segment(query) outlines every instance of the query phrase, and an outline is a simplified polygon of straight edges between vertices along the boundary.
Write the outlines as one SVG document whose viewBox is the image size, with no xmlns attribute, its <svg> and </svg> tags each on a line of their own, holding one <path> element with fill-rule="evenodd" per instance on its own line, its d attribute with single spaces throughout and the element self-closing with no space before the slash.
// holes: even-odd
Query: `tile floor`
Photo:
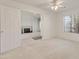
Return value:
<svg viewBox="0 0 79 59">
<path fill-rule="evenodd" d="M 68 40 L 57 39 L 43 40 L 33 40 L 29 39 L 31 40 L 23 40 L 22 45 L 22 47 L 15 49 L 0 56 L 0 59 L 79 59 L 79 42 L 72 41 Z"/>
</svg>

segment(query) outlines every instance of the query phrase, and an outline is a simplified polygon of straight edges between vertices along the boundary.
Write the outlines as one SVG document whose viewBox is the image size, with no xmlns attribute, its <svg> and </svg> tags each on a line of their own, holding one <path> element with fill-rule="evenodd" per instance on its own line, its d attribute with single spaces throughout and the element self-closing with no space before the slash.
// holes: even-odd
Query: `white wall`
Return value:
<svg viewBox="0 0 79 59">
<path fill-rule="evenodd" d="M 1 52 L 1 39 L 0 39 L 0 52 Z M 1 19 L 1 8 L 0 8 L 0 19 Z M 1 20 L 0 20 L 0 25 L 1 25 Z M 0 26 L 0 31 L 1 31 L 1 26 Z M 0 38 L 1 38 L 1 34 L 0 34 Z M 1 32 L 0 33 L 1 33 Z"/>
<path fill-rule="evenodd" d="M 21 20 L 22 22 L 21 23 L 22 27 L 32 27 L 33 32 L 39 32 L 40 28 L 40 23 L 39 25 L 40 21 L 38 17 L 37 19 L 38 15 L 33 14 L 33 13 L 25 11 L 22 11 L 21 16 L 22 17 Z M 40 16 L 39 15 L 39 17 L 40 17 Z"/>
<path fill-rule="evenodd" d="M 45 39 L 50 39 L 56 36 L 56 29 L 55 31 L 56 24 L 55 26 L 56 22 L 56 14 L 52 12 L 50 12 L 48 13 L 43 16 L 42 17 L 41 24 L 42 22 L 41 27 L 41 32 L 44 40 Z"/>
<path fill-rule="evenodd" d="M 41 9 L 32 6 L 25 5 L 20 3 L 16 3 L 17 2 L 7 1 L 7 2 L 2 2 L 1 0 L 0 3 L 1 5 L 4 5 L 6 7 L 8 6 L 9 8 L 14 8 L 19 10 L 19 13 L 18 13 L 19 15 L 18 16 L 20 17 L 20 20 L 21 20 L 21 12 L 23 10 L 23 11 L 29 11 L 29 12 L 32 12 L 36 14 L 40 14 L 42 19 L 41 21 L 41 34 L 43 36 L 43 39 L 48 39 L 54 37 L 55 36 L 55 13 L 52 13 L 48 11 L 42 10 Z M 20 41 L 21 39 L 24 39 L 24 38 L 29 38 L 29 37 L 36 36 L 37 34 L 40 35 L 40 33 L 33 33 L 33 34 L 28 34 L 26 35 L 26 34 L 22 35 L 20 33 L 18 35 L 21 35 L 20 38 L 18 38 L 18 41 Z M 6 46 L 7 47 L 7 51 L 9 50 L 9 48 L 12 48 L 13 49 L 13 48 L 17 48 L 18 46 L 17 46 L 14 44 L 15 46 L 12 47 L 12 46 L 8 46 L 8 47 Z M 8 43 L 10 45 L 10 41 L 8 39 L 6 43 Z M 13 20 L 16 21 L 16 19 Z M 19 29 L 19 32 L 21 29 Z M 5 40 L 3 42 L 5 42 Z M 4 45 L 2 45 L 4 47 Z M 6 11 L 7 12 L 7 11 Z M 16 24 L 15 25 L 16 25 Z M 18 28 L 18 27 L 17 28 Z M 13 40 L 14 41 L 14 40 Z M 15 42 L 14 42 L 15 43 Z M 5 48 L 4 48 L 5 49 Z"/>
<path fill-rule="evenodd" d="M 20 25 L 21 27 L 20 22 L 20 15 L 19 17 L 20 11 L 17 9 L 3 6 L 0 6 L 1 10 L 1 17 L 0 22 L 1 20 L 1 26 L 0 24 L 1 28 L 1 31 L 3 31 L 1 34 L 1 39 L 0 37 L 1 41 L 1 53 L 5 52 L 18 47 L 21 45 L 21 39 L 20 38 L 21 34 L 20 29 L 21 28 Z"/>
<path fill-rule="evenodd" d="M 41 14 L 40 12 L 41 18 L 41 22 L 39 23 L 41 23 L 40 27 L 41 33 L 40 32 L 30 33 L 32 34 L 28 33 L 30 34 L 24 34 L 22 35 L 22 39 L 26 39 L 25 38 L 29 39 L 35 36 L 40 36 L 40 34 L 43 38 L 44 39 L 51 39 L 56 36 L 56 35 L 55 31 L 56 33 L 55 28 L 56 27 L 55 24 L 56 22 L 55 17 L 56 17 L 55 13 L 51 12 L 53 13 L 48 12 Z"/>
<path fill-rule="evenodd" d="M 42 18 L 41 22 L 42 22 L 41 26 L 42 24 L 41 29 L 41 34 L 45 40 L 46 39 L 56 36 L 55 35 L 55 12 L 54 14 L 52 10 L 52 13 L 48 11 L 40 9 L 35 7 L 22 4 L 14 2 L 10 2 L 9 0 L 10 5 L 12 5 L 12 6 L 20 9 L 21 10 L 23 10 L 35 13 L 36 14 L 40 14 Z M 22 34 L 22 38 L 26 36 L 26 35 L 23 36 Z M 8 3 L 5 4 L 9 5 Z M 28 35 L 27 34 L 27 36 L 28 36 Z"/>
<path fill-rule="evenodd" d="M 79 41 L 79 34 L 75 33 L 72 33 L 64 32 L 64 22 L 63 18 L 64 16 L 68 16 L 74 14 L 75 15 L 79 15 L 79 9 L 75 8 L 74 9 L 70 9 L 61 13 L 58 13 L 57 16 L 57 29 L 56 27 L 57 31 L 57 36 L 60 38 L 69 39 L 70 40 Z"/>
<path fill-rule="evenodd" d="M 32 26 L 33 28 L 33 33 L 26 33 L 22 34 L 22 38 L 20 39 L 31 39 L 33 37 L 37 36 L 41 36 L 41 34 L 42 33 L 38 32 L 38 27 L 37 20 L 38 20 L 36 15 L 32 12 L 26 11 L 22 11 L 21 14 L 21 18 L 22 16 L 21 20 L 22 22 L 21 23 L 22 27 L 28 26 Z"/>
</svg>

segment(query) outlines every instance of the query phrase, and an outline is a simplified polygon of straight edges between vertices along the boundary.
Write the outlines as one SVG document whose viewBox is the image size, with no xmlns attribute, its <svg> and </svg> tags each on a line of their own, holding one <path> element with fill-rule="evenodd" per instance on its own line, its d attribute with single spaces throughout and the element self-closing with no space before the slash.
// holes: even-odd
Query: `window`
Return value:
<svg viewBox="0 0 79 59">
<path fill-rule="evenodd" d="M 64 31 L 66 32 L 79 33 L 79 16 L 75 16 L 71 15 L 73 16 L 65 16 L 64 19 Z"/>
</svg>

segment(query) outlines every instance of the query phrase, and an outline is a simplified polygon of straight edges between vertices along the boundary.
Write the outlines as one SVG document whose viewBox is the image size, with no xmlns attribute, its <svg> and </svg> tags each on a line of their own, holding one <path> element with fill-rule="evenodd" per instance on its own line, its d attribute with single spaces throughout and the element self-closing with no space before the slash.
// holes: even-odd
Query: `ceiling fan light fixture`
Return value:
<svg viewBox="0 0 79 59">
<path fill-rule="evenodd" d="M 59 9 L 58 8 L 58 6 L 55 6 L 55 10 Z"/>
<path fill-rule="evenodd" d="M 52 6 L 51 8 L 53 11 L 55 7 Z"/>
<path fill-rule="evenodd" d="M 49 3 L 49 5 L 51 9 L 56 11 L 57 10 L 60 8 L 64 8 L 63 4 L 64 2 L 65 1 L 57 0 L 52 1 L 54 2 Z"/>
<path fill-rule="evenodd" d="M 51 9 L 56 11 L 56 9 L 57 11 L 59 7 L 58 6 L 55 6 L 51 7 Z"/>
</svg>

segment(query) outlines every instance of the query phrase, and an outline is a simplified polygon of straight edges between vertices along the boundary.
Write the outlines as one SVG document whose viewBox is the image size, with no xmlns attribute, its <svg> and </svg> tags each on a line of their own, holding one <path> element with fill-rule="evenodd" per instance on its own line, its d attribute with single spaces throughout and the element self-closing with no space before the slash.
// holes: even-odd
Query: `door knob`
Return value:
<svg viewBox="0 0 79 59">
<path fill-rule="evenodd" d="M 0 33 L 3 33 L 5 31 L 0 31 Z"/>
</svg>

